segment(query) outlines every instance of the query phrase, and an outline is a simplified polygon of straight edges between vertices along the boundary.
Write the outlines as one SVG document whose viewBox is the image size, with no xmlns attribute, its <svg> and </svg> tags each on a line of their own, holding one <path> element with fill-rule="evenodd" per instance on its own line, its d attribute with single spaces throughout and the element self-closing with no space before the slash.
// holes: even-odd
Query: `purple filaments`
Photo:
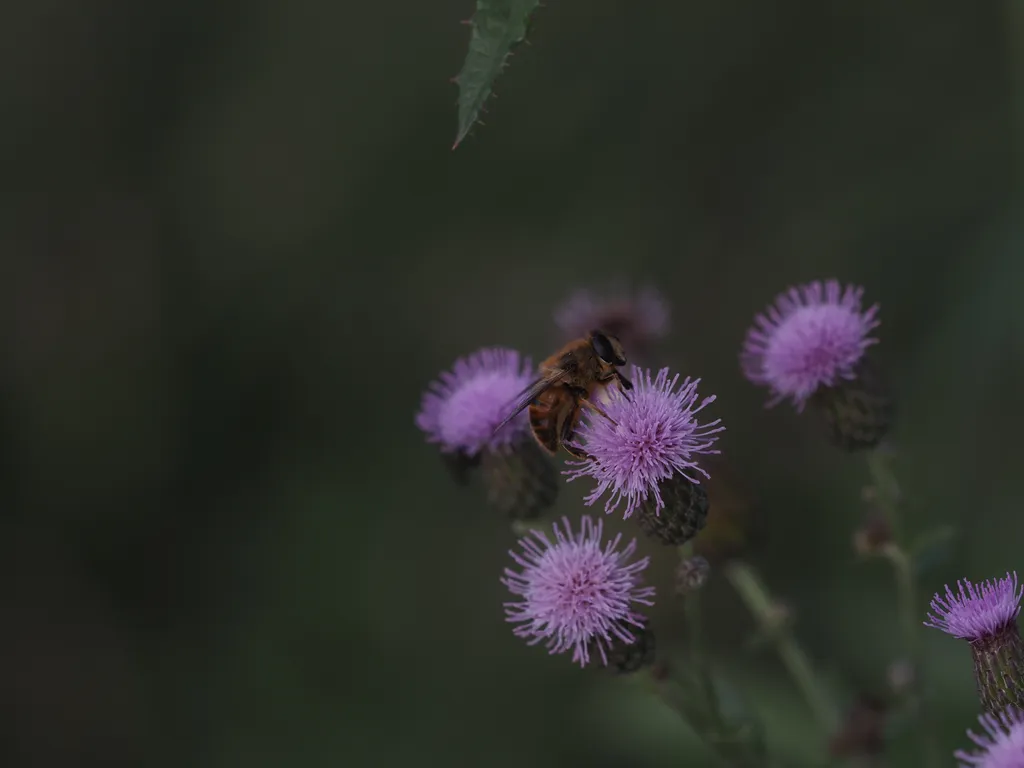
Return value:
<svg viewBox="0 0 1024 768">
<path fill-rule="evenodd" d="M 1024 768 L 1024 714 L 1015 709 L 1011 708 L 1001 712 L 997 715 L 983 714 L 978 719 L 984 731 L 980 734 L 968 731 L 966 735 L 980 748 L 969 753 L 962 750 L 956 752 L 955 756 L 962 768 Z"/>
<path fill-rule="evenodd" d="M 664 507 L 658 484 L 678 474 L 694 483 L 699 482 L 698 475 L 709 476 L 696 462 L 697 455 L 720 453 L 713 447 L 723 429 L 719 419 L 702 424 L 697 421 L 697 414 L 716 399 L 713 395 L 698 400 L 697 387 L 701 380 L 681 379 L 678 374 L 670 378 L 668 368 L 662 369 L 652 380 L 650 371 L 641 371 L 634 366 L 632 371 L 635 388 L 627 394 L 612 389 L 600 404 L 610 419 L 590 411 L 577 432 L 583 448 L 591 458 L 581 462 L 573 462 L 577 468 L 567 471 L 570 481 L 587 475 L 597 480 L 597 486 L 585 499 L 589 506 L 608 493 L 604 511 L 611 513 L 625 502 L 624 519 L 629 517 L 653 495 L 656 511 Z"/>
<path fill-rule="evenodd" d="M 997 635 L 1015 623 L 1020 610 L 1022 589 L 1018 584 L 1017 573 L 1007 573 L 1006 577 L 974 584 L 966 579 L 958 582 L 956 594 L 947 584 L 944 596 L 937 593 L 930 604 L 931 609 L 925 626 L 939 629 L 957 638 L 975 641 Z"/>
<path fill-rule="evenodd" d="M 642 628 L 646 619 L 634 610 L 634 604 L 653 605 L 654 587 L 641 587 L 641 576 L 650 561 L 646 557 L 630 563 L 636 548 L 635 539 L 620 550 L 621 534 L 602 544 L 602 522 L 583 515 L 578 533 L 574 533 L 567 518 L 553 525 L 554 541 L 541 531 L 533 531 L 518 542 L 521 552 L 509 551 L 519 570 L 506 569 L 501 582 L 521 600 L 505 603 L 507 621 L 518 624 L 513 633 L 533 644 L 544 642 L 552 655 L 572 650 L 572 660 L 583 666 L 590 662 L 591 652 L 596 650 L 603 664 L 607 664 L 607 651 L 613 639 L 632 644 L 637 639 L 631 628 Z"/>
<path fill-rule="evenodd" d="M 778 296 L 765 313 L 756 316 L 754 325 L 747 333 L 740 357 L 742 371 L 751 382 L 768 387 L 771 393 L 768 405 L 773 405 L 790 398 L 798 410 L 802 410 L 808 398 L 820 388 L 832 386 L 855 377 L 855 369 L 868 347 L 878 342 L 868 334 L 880 324 L 877 305 L 862 311 L 863 288 L 853 286 L 842 287 L 837 280 L 818 281 L 794 288 Z"/>
<path fill-rule="evenodd" d="M 494 432 L 519 394 L 531 384 L 536 374 L 529 359 L 510 349 L 488 348 L 456 361 L 451 371 L 443 372 L 423 396 L 420 410 L 416 417 L 416 424 L 427 436 L 428 442 L 437 443 L 444 452 L 461 451 L 471 456 L 484 449 L 498 450 L 509 446 L 524 433 L 528 426 L 526 412 L 521 413 L 500 431 Z"/>
</svg>

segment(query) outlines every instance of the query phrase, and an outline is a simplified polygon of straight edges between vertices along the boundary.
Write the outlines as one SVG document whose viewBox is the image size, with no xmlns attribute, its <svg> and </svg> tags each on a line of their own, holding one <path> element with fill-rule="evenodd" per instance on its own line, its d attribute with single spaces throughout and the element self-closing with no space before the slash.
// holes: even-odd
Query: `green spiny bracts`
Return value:
<svg viewBox="0 0 1024 768">
<path fill-rule="evenodd" d="M 986 637 L 970 643 L 974 664 L 975 677 L 981 704 L 986 712 L 996 715 L 1010 706 L 1024 711 L 1024 645 L 1015 622 L 995 636 Z"/>
<path fill-rule="evenodd" d="M 852 452 L 876 447 L 888 433 L 894 417 L 894 405 L 888 386 L 878 367 L 868 357 L 864 357 L 858 365 L 853 379 L 843 380 L 834 386 L 819 388 L 810 399 L 810 403 L 822 416 L 831 440 L 842 449 Z"/>
<path fill-rule="evenodd" d="M 693 539 L 703 528 L 707 520 L 709 506 L 707 493 L 703 486 L 692 482 L 679 473 L 659 483 L 659 490 L 664 506 L 658 510 L 656 506 L 656 498 L 653 493 L 639 505 L 635 513 L 640 527 L 645 533 L 667 545 L 681 545 Z"/>
<path fill-rule="evenodd" d="M 486 490 L 488 502 L 502 514 L 513 520 L 532 520 L 539 517 L 555 503 L 560 485 L 558 473 L 551 457 L 543 451 L 531 437 L 525 435 L 506 450 L 485 451 L 481 459 L 481 472 Z"/>
<path fill-rule="evenodd" d="M 614 638 L 607 652 L 608 668 L 619 674 L 632 674 L 654 663 L 656 655 L 656 645 L 654 633 L 650 628 L 646 627 L 641 629 L 631 628 L 636 640 L 629 644 L 618 638 Z"/>
</svg>

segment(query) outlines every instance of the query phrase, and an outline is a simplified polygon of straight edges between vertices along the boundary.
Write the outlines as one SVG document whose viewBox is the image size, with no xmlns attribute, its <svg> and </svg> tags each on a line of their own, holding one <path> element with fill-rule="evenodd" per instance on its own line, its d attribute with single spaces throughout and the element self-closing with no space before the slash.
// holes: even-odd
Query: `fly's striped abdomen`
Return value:
<svg viewBox="0 0 1024 768">
<path fill-rule="evenodd" d="M 557 452 L 560 444 L 561 431 L 563 426 L 566 412 L 570 413 L 575 407 L 575 401 L 569 389 L 563 386 L 557 385 L 543 391 L 528 408 L 529 419 L 532 432 L 536 440 L 544 449 L 553 454 Z"/>
</svg>

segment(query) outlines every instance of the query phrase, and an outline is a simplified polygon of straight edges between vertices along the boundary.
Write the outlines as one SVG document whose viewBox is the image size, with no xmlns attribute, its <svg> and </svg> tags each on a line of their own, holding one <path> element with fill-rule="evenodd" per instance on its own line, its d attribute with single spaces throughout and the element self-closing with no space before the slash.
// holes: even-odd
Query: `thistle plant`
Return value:
<svg viewBox="0 0 1024 768">
<path fill-rule="evenodd" d="M 776 652 L 817 726 L 815 745 L 823 765 L 834 759 L 881 759 L 888 749 L 892 722 L 901 718 L 917 728 L 922 766 L 939 765 L 920 654 L 921 625 L 917 581 L 930 546 L 949 537 L 930 533 L 912 542 L 901 514 L 902 494 L 891 465 L 893 452 L 886 441 L 893 411 L 889 393 L 866 358 L 879 324 L 878 305 L 862 308 L 863 289 L 832 280 L 811 282 L 781 293 L 747 333 L 740 352 L 741 371 L 749 381 L 769 389 L 769 407 L 788 400 L 799 414 L 809 406 L 824 415 L 831 439 L 839 448 L 866 456 L 871 482 L 863 494 L 872 511 L 852 538 L 858 554 L 889 560 L 894 574 L 903 644 L 889 665 L 890 691 L 884 698 L 863 690 L 840 702 L 797 637 L 793 613 L 775 597 L 751 558 L 753 505 L 732 470 L 725 470 L 718 443 L 726 427 L 705 415 L 717 398 L 698 394 L 701 379 L 631 366 L 632 390 L 601 386 L 579 404 L 571 448 L 585 459 L 569 459 L 561 474 L 569 482 L 587 478 L 594 483 L 580 501 L 634 522 L 676 559 L 673 605 L 682 611 L 687 636 L 654 635 L 644 610 L 654 605 L 655 587 L 644 582 L 652 558 L 637 556 L 637 540 L 605 535 L 603 518 L 582 514 L 576 524 L 566 515 L 550 525 L 537 521 L 556 501 L 558 470 L 531 438 L 526 410 L 495 433 L 510 404 L 533 380 L 531 361 L 510 349 L 488 348 L 459 360 L 424 393 L 416 422 L 462 484 L 478 475 L 484 479 L 491 504 L 513 517 L 522 533 L 500 580 L 513 598 L 505 602 L 505 619 L 529 645 L 543 644 L 550 654 L 568 654 L 573 663 L 645 680 L 726 765 L 757 767 L 778 765 L 758 713 L 739 700 L 706 642 L 705 585 L 719 577 L 730 585 L 755 620 L 748 647 L 769 645 Z M 955 753 L 962 765 L 1023 768 L 1024 647 L 1016 624 L 1022 592 L 1015 573 L 981 585 L 964 581 L 934 597 L 926 624 L 969 642 L 982 709 L 983 735 L 969 734 L 979 751 Z M 608 304 L 589 293 L 577 293 L 557 313 L 561 330 L 571 336 L 584 326 L 610 324 L 621 337 L 654 340 L 665 330 L 667 312 L 654 293 L 636 295 L 633 303 Z M 674 649 L 686 649 L 682 664 Z"/>
</svg>

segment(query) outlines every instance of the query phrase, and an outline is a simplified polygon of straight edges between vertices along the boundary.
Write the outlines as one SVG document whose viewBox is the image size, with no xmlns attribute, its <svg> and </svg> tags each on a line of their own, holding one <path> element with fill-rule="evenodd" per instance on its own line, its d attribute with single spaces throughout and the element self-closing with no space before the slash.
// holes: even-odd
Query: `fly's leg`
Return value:
<svg viewBox="0 0 1024 768">
<path fill-rule="evenodd" d="M 582 396 L 578 399 L 580 403 L 590 408 L 616 426 L 617 424 L 600 406 L 590 400 L 586 396 Z"/>
<path fill-rule="evenodd" d="M 561 426 L 560 436 L 561 444 L 570 455 L 577 459 L 584 461 L 593 460 L 591 456 L 580 448 L 570 445 L 575 440 L 575 412 L 572 417 L 566 418 Z"/>
</svg>

